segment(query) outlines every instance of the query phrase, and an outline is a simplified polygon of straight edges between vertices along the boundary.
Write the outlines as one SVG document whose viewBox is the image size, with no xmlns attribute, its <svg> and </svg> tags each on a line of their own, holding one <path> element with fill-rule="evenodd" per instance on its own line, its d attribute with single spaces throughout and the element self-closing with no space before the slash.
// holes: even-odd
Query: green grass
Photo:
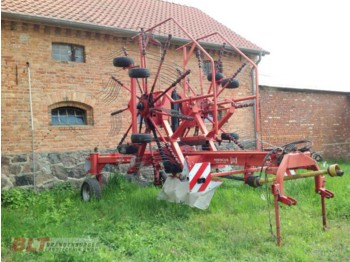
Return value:
<svg viewBox="0 0 350 262">
<path fill-rule="evenodd" d="M 326 232 L 322 228 L 319 194 L 315 194 L 313 179 L 306 179 L 286 182 L 285 193 L 298 200 L 298 205 L 291 207 L 281 205 L 281 222 L 283 246 L 279 247 L 275 246 L 275 238 L 270 232 L 269 217 L 271 217 L 273 230 L 275 233 L 273 203 L 266 197 L 266 188 L 254 189 L 236 181 L 227 181 L 216 191 L 209 209 L 204 211 L 177 204 L 155 200 L 160 190 L 154 187 L 140 188 L 133 184 L 126 182 L 121 176 L 116 176 L 104 190 L 102 200 L 85 203 L 80 200 L 79 193 L 65 184 L 50 191 L 37 194 L 16 189 L 2 195 L 2 261 L 9 261 L 348 261 L 350 254 L 350 163 L 339 163 L 345 172 L 342 178 L 327 178 L 327 188 L 335 193 L 335 199 L 326 200 L 329 228 Z M 71 253 L 30 252 L 12 252 L 10 240 L 15 237 L 99 238 L 98 252 Z"/>
</svg>

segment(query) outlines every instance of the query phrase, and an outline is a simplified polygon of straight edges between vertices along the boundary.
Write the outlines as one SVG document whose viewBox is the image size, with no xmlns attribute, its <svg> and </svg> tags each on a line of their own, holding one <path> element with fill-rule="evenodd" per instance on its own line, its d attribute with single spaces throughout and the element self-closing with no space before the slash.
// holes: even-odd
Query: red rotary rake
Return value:
<svg viewBox="0 0 350 262">
<path fill-rule="evenodd" d="M 325 174 L 342 177 L 343 173 L 337 165 L 330 166 L 325 170 L 320 170 L 310 151 L 311 143 L 307 141 L 298 141 L 279 147 L 263 151 L 256 134 L 255 139 L 256 150 L 245 150 L 236 133 L 224 131 L 224 126 L 239 109 L 251 107 L 254 116 L 255 132 L 258 133 L 260 127 L 259 120 L 258 79 L 257 65 L 239 49 L 218 32 L 195 39 L 176 21 L 171 18 L 147 30 L 143 30 L 132 38 L 138 41 L 140 61 L 137 65 L 124 48 L 124 56 L 114 58 L 113 65 L 129 71 L 130 85 L 125 85 L 113 76 L 112 79 L 118 86 L 130 93 L 130 99 L 126 107 L 110 114 L 116 116 L 127 110 L 131 113 L 130 123 L 117 148 L 118 152 L 108 154 L 92 153 L 87 160 L 87 172 L 93 176 L 83 183 L 81 190 L 82 199 L 87 201 L 94 197 L 101 197 L 102 170 L 106 164 L 130 164 L 127 173 L 136 175 L 146 166 L 154 167 L 154 185 L 162 185 L 165 179 L 160 198 L 176 202 L 183 202 L 199 208 L 207 208 L 215 190 L 222 182 L 216 178 L 229 176 L 255 188 L 271 182 L 271 191 L 274 197 L 276 223 L 277 245 L 281 245 L 279 202 L 288 206 L 295 205 L 298 201 L 284 193 L 284 181 L 314 176 L 315 190 L 321 197 L 323 225 L 326 228 L 326 217 L 325 198 L 333 198 L 333 193 L 325 189 Z M 157 34 L 157 40 L 154 34 L 156 29 L 167 30 L 167 23 L 173 23 L 184 38 L 189 39 L 188 43 L 175 49 L 182 53 L 182 66 L 175 69 L 177 75 L 172 82 L 166 85 L 164 79 L 170 78 L 167 74 L 166 54 L 171 44 L 177 41 L 170 36 Z M 250 66 L 255 76 L 253 94 L 238 98 L 223 96 L 226 90 L 239 88 L 239 82 L 236 78 L 246 66 Z M 223 63 L 222 55 L 228 51 L 241 57 L 242 63 L 230 77 L 225 78 L 221 71 Z M 220 39 L 224 44 L 220 51 L 216 62 L 199 41 L 210 38 Z M 160 47 L 158 62 L 154 67 L 154 61 L 148 61 L 148 50 L 155 46 Z M 216 145 L 229 140 L 236 150 L 218 150 Z M 210 71 L 207 76 L 208 81 L 203 81 L 203 57 L 208 63 Z M 305 173 L 293 174 L 295 170 L 309 170 Z M 151 72 L 152 67 L 156 69 Z"/>
</svg>

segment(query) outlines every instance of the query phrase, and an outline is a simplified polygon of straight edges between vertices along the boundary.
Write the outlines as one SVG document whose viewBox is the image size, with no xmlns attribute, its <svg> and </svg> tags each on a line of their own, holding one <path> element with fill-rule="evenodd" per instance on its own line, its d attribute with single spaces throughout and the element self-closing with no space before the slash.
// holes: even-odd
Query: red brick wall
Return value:
<svg viewBox="0 0 350 262">
<path fill-rule="evenodd" d="M 286 143 L 298 140 L 307 139 L 312 141 L 314 150 L 319 152 L 327 158 L 338 159 L 340 158 L 350 160 L 350 93 L 344 93 L 321 91 L 277 88 L 261 86 L 260 90 L 262 125 L 262 133 L 264 141 L 274 145 L 282 145 Z"/>
<path fill-rule="evenodd" d="M 35 152 L 59 152 L 92 149 L 97 146 L 102 149 L 115 148 L 130 123 L 130 115 L 127 111 L 117 117 L 117 132 L 110 134 L 111 122 L 110 113 L 126 106 L 129 100 L 129 95 L 124 89 L 112 104 L 107 104 L 101 99 L 100 93 L 112 74 L 128 86 L 130 80 L 127 73 L 112 66 L 112 59 L 121 54 L 120 50 L 123 46 L 127 47 L 133 57 L 138 49 L 136 43 L 129 38 L 116 37 L 102 32 L 91 32 L 4 20 L 2 26 L 2 153 L 17 153 L 30 152 L 32 144 L 31 138 L 28 76 L 27 61 L 30 65 L 35 135 Z M 51 122 L 50 109 L 63 102 L 73 106 L 75 102 L 93 110 L 89 114 L 89 126 L 53 126 Z M 82 63 L 54 61 L 51 57 L 52 42 L 60 42 L 85 46 L 86 62 Z M 253 138 L 254 134 L 253 125 L 253 114 L 251 108 L 237 110 L 235 120 L 224 126 L 229 132 L 238 131 L 242 137 Z M 241 87 L 236 90 L 224 90 L 224 97 L 239 97 L 251 95 L 251 85 L 250 68 L 249 67 L 240 75 Z M 224 72 L 227 76 L 231 75 L 238 69 L 242 62 L 240 56 L 232 56 L 224 59 L 230 59 L 230 63 L 224 63 Z M 182 53 L 175 50 L 176 46 L 171 46 L 165 61 L 182 65 Z M 198 83 L 195 79 L 198 68 L 198 62 L 194 55 L 190 62 L 190 66 L 193 71 L 190 76 L 191 84 L 194 89 L 199 89 Z M 154 68 L 158 65 L 160 50 L 155 48 L 153 52 L 156 56 L 157 60 L 149 60 L 149 67 Z M 218 51 L 211 51 L 211 55 L 217 57 Z M 176 70 L 175 76 L 171 81 L 176 80 Z M 157 87 L 163 83 L 160 81 Z"/>
</svg>

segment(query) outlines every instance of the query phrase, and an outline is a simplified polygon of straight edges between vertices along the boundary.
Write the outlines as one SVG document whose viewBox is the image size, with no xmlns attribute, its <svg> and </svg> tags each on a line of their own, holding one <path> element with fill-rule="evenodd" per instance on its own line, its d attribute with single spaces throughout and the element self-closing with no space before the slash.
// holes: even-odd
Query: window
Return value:
<svg viewBox="0 0 350 262">
<path fill-rule="evenodd" d="M 60 107 L 51 110 L 51 115 L 52 125 L 87 125 L 86 112 L 85 110 L 79 108 L 73 107 Z"/>
<path fill-rule="evenodd" d="M 207 75 L 212 72 L 211 64 L 210 60 L 205 60 L 204 59 L 202 68 L 203 70 L 203 74 L 206 75 Z M 220 66 L 218 62 L 219 61 L 214 61 L 214 63 L 216 70 L 217 71 L 221 73 L 223 72 L 222 64 L 222 62 Z"/>
<path fill-rule="evenodd" d="M 84 63 L 85 61 L 84 47 L 82 46 L 70 44 L 58 43 L 53 43 L 52 46 L 52 57 L 54 60 L 63 61 L 70 61 Z"/>
</svg>

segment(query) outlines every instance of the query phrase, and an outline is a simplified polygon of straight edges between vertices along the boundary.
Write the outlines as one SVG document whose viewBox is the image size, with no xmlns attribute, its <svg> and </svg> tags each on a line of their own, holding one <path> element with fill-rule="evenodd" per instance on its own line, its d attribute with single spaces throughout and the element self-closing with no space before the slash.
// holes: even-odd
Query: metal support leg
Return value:
<svg viewBox="0 0 350 262">
<path fill-rule="evenodd" d="M 326 230 L 327 226 L 326 210 L 325 201 L 325 197 L 321 196 L 321 200 L 322 212 L 322 218 L 323 226 L 323 230 Z"/>
<path fill-rule="evenodd" d="M 280 222 L 279 206 L 278 199 L 278 195 L 276 194 L 275 193 L 274 198 L 275 213 L 276 227 L 277 243 L 278 246 L 282 245 L 281 244 L 281 239 Z"/>
<path fill-rule="evenodd" d="M 327 226 L 326 210 L 325 199 L 332 198 L 334 197 L 334 195 L 331 191 L 324 189 L 326 188 L 321 188 L 317 190 L 321 196 L 321 199 L 322 215 L 323 229 L 326 230 Z M 324 181 L 323 184 L 324 186 Z"/>
</svg>

